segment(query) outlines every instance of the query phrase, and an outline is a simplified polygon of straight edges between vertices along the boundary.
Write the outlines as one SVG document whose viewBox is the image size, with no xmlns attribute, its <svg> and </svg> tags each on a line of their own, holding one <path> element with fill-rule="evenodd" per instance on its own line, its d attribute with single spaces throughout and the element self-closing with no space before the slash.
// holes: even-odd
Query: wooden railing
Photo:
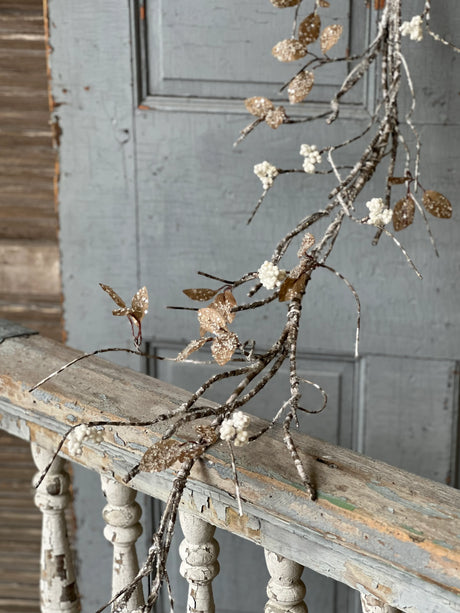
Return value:
<svg viewBox="0 0 460 613">
<path fill-rule="evenodd" d="M 237 448 L 237 462 L 244 513 L 239 517 L 226 445 L 218 442 L 195 465 L 181 504 L 181 522 L 185 538 L 181 546 L 181 572 L 190 583 L 189 611 L 214 612 L 211 583 L 218 570 L 216 544 L 213 535 L 215 525 L 264 547 L 270 576 L 266 612 L 308 611 L 303 601 L 305 589 L 300 577 L 303 565 L 359 591 L 364 612 L 451 613 L 460 610 L 460 492 L 348 450 L 302 435 L 295 438 L 317 491 L 317 500 L 312 502 L 304 491 L 276 429 L 246 447 Z M 106 538 L 114 544 L 113 594 L 132 577 L 138 568 L 134 545 L 140 532 L 139 508 L 135 500 L 136 490 L 165 501 L 175 474 L 173 469 L 154 474 L 139 473 L 128 488 L 121 480 L 139 461 L 145 449 L 162 436 L 166 426 L 110 428 L 110 422 L 146 420 L 177 406 L 187 397 L 187 392 L 95 357 L 81 361 L 30 394 L 29 388 L 46 375 L 80 354 L 74 350 L 0 321 L 0 428 L 31 443 L 36 465 L 42 470 L 69 426 L 90 421 L 107 421 L 102 444 L 85 443 L 81 456 L 72 457 L 63 446 L 62 456 L 100 473 L 107 502 L 104 512 Z M 68 480 L 63 459 L 58 458 L 36 495 L 36 503 L 43 513 L 41 594 L 43 612 L 79 611 L 78 594 L 64 522 L 64 510 L 68 502 Z M 130 602 L 132 611 L 141 605 L 143 596 L 139 590 Z M 194 435 L 191 426 L 180 431 L 184 440 Z M 253 427 L 258 429 L 265 423 L 252 417 Z"/>
</svg>

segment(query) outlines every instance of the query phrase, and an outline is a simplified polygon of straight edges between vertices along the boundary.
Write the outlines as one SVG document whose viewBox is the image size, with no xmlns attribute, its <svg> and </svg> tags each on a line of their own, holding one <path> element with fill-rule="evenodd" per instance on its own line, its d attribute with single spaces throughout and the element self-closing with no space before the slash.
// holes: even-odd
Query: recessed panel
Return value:
<svg viewBox="0 0 460 613">
<path fill-rule="evenodd" d="M 281 62 L 272 56 L 272 47 L 281 40 L 292 37 L 294 11 L 290 9 L 281 10 L 276 8 L 267 0 L 193 0 L 168 0 L 147 0 L 144 28 L 146 48 L 145 54 L 148 83 L 146 90 L 148 96 L 194 97 L 214 99 L 239 99 L 254 95 L 265 95 L 273 99 L 287 97 L 279 92 L 279 87 L 309 60 L 312 56 L 290 63 Z M 359 11 L 352 12 L 352 0 L 342 0 L 329 9 L 321 9 L 322 28 L 332 24 L 340 24 L 345 28 L 342 37 L 330 53 L 331 57 L 344 57 L 367 44 L 368 39 L 367 12 L 361 5 Z M 349 72 L 350 65 L 346 60 L 317 68 L 315 72 L 315 85 L 309 97 L 310 102 L 327 102 Z M 360 84 L 345 102 L 363 103 L 364 84 Z M 314 3 L 303 2 L 299 22 L 311 12 Z M 310 46 L 314 53 L 323 58 L 318 41 Z"/>
</svg>

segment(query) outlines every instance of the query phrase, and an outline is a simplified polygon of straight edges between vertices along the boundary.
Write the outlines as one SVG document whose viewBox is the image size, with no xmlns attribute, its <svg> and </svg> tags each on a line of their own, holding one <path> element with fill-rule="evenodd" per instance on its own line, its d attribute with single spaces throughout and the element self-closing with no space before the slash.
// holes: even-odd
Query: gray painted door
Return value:
<svg viewBox="0 0 460 613">
<path fill-rule="evenodd" d="M 277 86 L 292 72 L 270 56 L 270 48 L 290 30 L 291 14 L 274 9 L 268 0 L 130 0 L 111 2 L 48 0 L 53 117 L 60 127 L 59 207 L 65 318 L 69 344 L 84 349 L 129 344 L 127 323 L 110 316 L 111 305 L 97 283 L 108 283 L 127 299 L 144 283 L 149 288 L 151 304 L 144 331 L 151 349 L 171 356 L 199 331 L 194 313 L 165 310 L 165 305 L 186 305 L 180 289 L 203 285 L 195 271 L 204 270 L 230 279 L 257 268 L 270 255 L 277 240 L 309 209 L 316 210 L 324 200 L 329 184 L 304 175 L 278 183 L 249 227 L 245 222 L 260 193 L 260 183 L 251 170 L 254 164 L 266 159 L 283 168 L 299 166 L 300 143 L 328 144 L 330 131 L 322 122 L 303 128 L 287 126 L 276 132 L 262 128 L 235 150 L 231 145 L 248 120 L 241 100 L 254 94 L 276 98 Z M 441 481 L 455 483 L 458 395 L 456 360 L 460 354 L 458 209 L 454 200 L 460 186 L 458 168 L 460 57 L 430 39 L 405 45 L 417 87 L 416 124 L 424 142 L 423 184 L 443 192 L 453 201 L 455 211 L 452 221 L 432 221 L 441 256 L 434 257 L 421 223 L 405 232 L 404 244 L 425 277 L 417 279 L 393 244 L 382 239 L 377 248 L 371 247 L 372 232 L 362 227 L 348 227 L 329 260 L 357 287 L 363 306 L 361 359 L 352 359 L 355 314 L 353 298 L 332 274 L 315 272 L 301 336 L 302 370 L 329 391 L 329 409 L 320 416 L 311 416 L 301 424 L 308 432 Z M 215 582 L 219 610 L 259 612 L 265 600 L 266 574 L 260 551 L 222 536 L 222 576 Z M 104 505 L 93 497 L 92 477 L 76 472 L 77 512 L 84 609 L 89 611 L 108 596 L 96 549 L 106 550 L 87 509 Z M 332 3 L 331 14 L 347 27 L 341 49 L 357 49 L 372 35 L 376 12 L 359 0 Z M 364 81 L 344 106 L 343 120 L 334 127 L 336 142 L 363 128 L 375 97 L 374 78 Z M 333 613 L 354 607 L 347 590 L 305 572 L 310 613 Z M 286 306 L 273 305 L 268 317 L 242 316 L 238 331 L 241 338 L 263 337 L 268 345 Z M 334 88 L 345 77 L 344 63 L 317 81 L 313 98 L 296 112 L 306 115 L 325 108 Z M 455 0 L 447 0 L 436 7 L 433 26 L 452 40 L 460 29 L 460 8 Z M 207 372 L 163 363 L 151 372 L 182 387 L 194 388 Z M 282 382 L 250 409 L 256 413 L 271 417 L 283 396 Z M 422 0 L 404 2 L 408 17 L 421 11 Z M 144 365 L 126 357 L 122 362 L 141 369 Z M 184 602 L 180 587 L 178 611 Z M 309 399 L 318 402 L 313 390 Z"/>
</svg>

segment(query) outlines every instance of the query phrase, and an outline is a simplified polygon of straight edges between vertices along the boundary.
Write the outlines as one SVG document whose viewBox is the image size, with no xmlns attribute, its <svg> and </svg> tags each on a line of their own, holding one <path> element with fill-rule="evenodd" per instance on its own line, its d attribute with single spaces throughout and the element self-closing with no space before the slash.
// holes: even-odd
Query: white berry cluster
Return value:
<svg viewBox="0 0 460 613">
<path fill-rule="evenodd" d="M 423 39 L 423 21 L 421 15 L 415 15 L 410 21 L 406 21 L 402 23 L 401 28 L 401 34 L 404 36 L 409 36 L 411 40 L 419 42 Z"/>
<path fill-rule="evenodd" d="M 264 261 L 258 271 L 258 276 L 260 281 L 265 288 L 272 291 L 275 287 L 279 287 L 286 277 L 287 274 L 285 269 L 280 269 L 275 265 L 268 261 Z"/>
<path fill-rule="evenodd" d="M 87 439 L 95 443 L 100 443 L 103 439 L 103 429 L 98 429 L 95 427 L 90 427 L 85 424 L 81 424 L 70 433 L 67 440 L 69 453 L 74 456 L 79 456 L 82 452 L 82 443 Z"/>
<path fill-rule="evenodd" d="M 377 226 L 381 227 L 385 225 L 391 221 L 393 212 L 392 210 L 385 207 L 384 201 L 380 198 L 373 198 L 365 204 L 369 210 L 369 218 L 367 222 L 368 224 Z"/>
<path fill-rule="evenodd" d="M 303 168 L 306 173 L 313 174 L 315 171 L 315 165 L 321 163 L 321 156 L 318 151 L 316 145 L 302 144 L 300 150 L 300 155 L 304 156 Z"/>
<path fill-rule="evenodd" d="M 223 421 L 220 428 L 220 436 L 222 440 L 233 442 L 235 446 L 242 446 L 248 442 L 249 435 L 247 428 L 250 422 L 250 418 L 241 411 L 236 411 L 228 418 Z"/>
<path fill-rule="evenodd" d="M 274 179 L 278 174 L 277 168 L 269 163 L 267 160 L 254 166 L 254 172 L 261 181 L 264 189 L 268 189 L 272 186 Z"/>
</svg>

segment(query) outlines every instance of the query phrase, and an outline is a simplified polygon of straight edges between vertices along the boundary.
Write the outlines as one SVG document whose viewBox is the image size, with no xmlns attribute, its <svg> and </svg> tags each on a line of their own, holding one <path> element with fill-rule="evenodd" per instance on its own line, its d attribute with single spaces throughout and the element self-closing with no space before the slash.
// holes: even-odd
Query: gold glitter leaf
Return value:
<svg viewBox="0 0 460 613">
<path fill-rule="evenodd" d="M 123 307 L 125 308 L 116 309 L 112 311 L 112 314 L 115 316 L 122 316 L 129 315 L 131 311 L 129 307 Z"/>
<path fill-rule="evenodd" d="M 187 289 L 183 290 L 184 294 L 191 299 L 197 301 L 206 301 L 211 299 L 217 294 L 218 290 L 216 290 L 205 288 L 197 288 L 193 289 Z"/>
<path fill-rule="evenodd" d="M 217 334 L 221 329 L 226 330 L 226 321 L 223 315 L 217 309 L 210 306 L 198 310 L 198 318 L 200 325 L 200 331 L 201 337 L 206 332 Z"/>
<path fill-rule="evenodd" d="M 218 294 L 213 302 L 209 307 L 216 309 L 224 318 L 226 322 L 231 323 L 235 317 L 235 313 L 231 310 L 238 305 L 231 291 L 227 289 L 224 293 Z"/>
<path fill-rule="evenodd" d="M 248 98 L 245 101 L 245 107 L 251 114 L 260 118 L 264 118 L 268 112 L 274 109 L 274 105 L 269 99 L 259 96 Z"/>
<path fill-rule="evenodd" d="M 194 352 L 200 349 L 211 337 L 205 337 L 198 339 L 193 340 L 176 356 L 176 361 L 182 361 L 186 359 Z"/>
<path fill-rule="evenodd" d="M 287 88 L 288 96 L 290 103 L 295 104 L 304 100 L 310 92 L 314 83 L 314 73 L 306 70 L 304 70 L 291 80 Z"/>
<path fill-rule="evenodd" d="M 118 306 L 123 308 L 127 306 L 125 303 L 122 299 L 110 286 L 100 283 L 99 282 L 100 287 L 107 293 Z"/>
<path fill-rule="evenodd" d="M 397 232 L 402 230 L 406 228 L 412 224 L 414 219 L 415 209 L 415 204 L 411 197 L 407 197 L 398 201 L 395 206 L 393 212 L 392 218 L 394 230 Z"/>
<path fill-rule="evenodd" d="M 149 301 L 147 288 L 144 286 L 138 290 L 132 299 L 132 304 L 131 308 L 130 313 L 139 323 L 148 311 Z"/>
<path fill-rule="evenodd" d="M 280 287 L 279 297 L 279 301 L 282 302 L 289 301 L 298 295 L 304 290 L 306 283 L 307 276 L 304 272 L 300 277 L 296 278 L 287 277 Z"/>
<path fill-rule="evenodd" d="M 333 24 L 325 27 L 321 34 L 320 41 L 321 53 L 325 54 L 338 42 L 342 34 L 343 30 L 343 26 L 339 24 Z"/>
<path fill-rule="evenodd" d="M 278 8 L 286 8 L 298 5 L 299 4 L 301 0 L 270 0 L 273 5 Z"/>
<path fill-rule="evenodd" d="M 391 185 L 397 185 L 404 184 L 407 180 L 407 178 L 403 177 L 397 177 L 393 176 L 388 178 L 388 184 Z"/>
<path fill-rule="evenodd" d="M 179 441 L 169 439 L 167 440 L 161 440 L 147 449 L 139 464 L 139 470 L 145 472 L 160 472 L 170 467 L 177 461 L 182 462 L 187 459 L 192 459 L 201 455 L 204 451 L 206 446 L 194 443 L 182 443 Z"/>
<path fill-rule="evenodd" d="M 269 127 L 273 129 L 277 129 L 281 125 L 283 124 L 286 118 L 286 113 L 284 107 L 280 106 L 273 110 L 269 111 L 265 117 L 265 121 Z"/>
<path fill-rule="evenodd" d="M 282 62 L 289 62 L 294 61 L 303 57 L 306 55 L 307 51 L 304 45 L 298 40 L 294 38 L 286 39 L 281 41 L 274 46 L 272 50 L 272 55 Z"/>
<path fill-rule="evenodd" d="M 226 364 L 232 357 L 239 344 L 239 340 L 236 334 L 227 331 L 225 332 L 220 332 L 214 340 L 211 347 L 211 351 L 214 358 L 218 365 L 222 366 Z"/>
<path fill-rule="evenodd" d="M 110 286 L 100 283 L 101 288 L 105 291 L 120 308 L 112 311 L 113 316 L 122 316 L 126 315 L 134 318 L 135 322 L 140 323 L 143 318 L 148 311 L 149 300 L 148 299 L 148 292 L 145 286 L 138 290 L 132 299 L 131 307 L 127 307 L 125 303 L 121 298 Z"/>
<path fill-rule="evenodd" d="M 319 15 L 314 12 L 309 15 L 300 23 L 298 31 L 298 38 L 301 44 L 305 46 L 312 43 L 318 39 L 320 33 L 321 21 Z"/>
<path fill-rule="evenodd" d="M 433 190 L 425 190 L 422 201 L 427 211 L 436 217 L 446 219 L 451 218 L 452 214 L 452 206 L 449 200 L 442 194 Z"/>
<path fill-rule="evenodd" d="M 330 2 L 327 0 L 319 0 L 319 6 L 323 8 L 329 8 L 330 6 Z"/>
</svg>

